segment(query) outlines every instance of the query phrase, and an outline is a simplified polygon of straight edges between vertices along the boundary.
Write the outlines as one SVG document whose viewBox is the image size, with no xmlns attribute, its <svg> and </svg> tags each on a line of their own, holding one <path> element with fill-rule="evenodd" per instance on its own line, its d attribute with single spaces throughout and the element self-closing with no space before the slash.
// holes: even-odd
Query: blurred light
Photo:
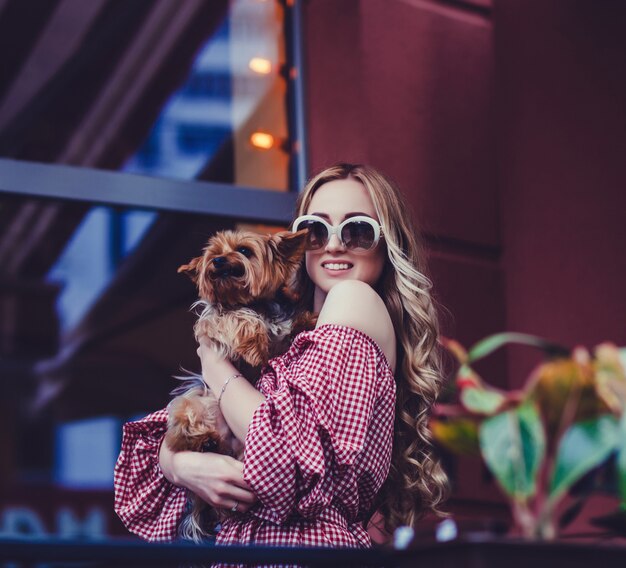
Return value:
<svg viewBox="0 0 626 568">
<path fill-rule="evenodd" d="M 253 57 L 249 62 L 249 68 L 256 73 L 263 74 L 269 74 L 272 69 L 272 64 L 270 60 L 264 58 L 258 57 Z"/>
<path fill-rule="evenodd" d="M 436 528 L 436 540 L 439 542 L 445 542 L 453 540 L 457 538 L 458 534 L 458 529 L 456 524 L 453 519 L 446 519 L 439 523 Z"/>
<path fill-rule="evenodd" d="M 274 138 L 271 134 L 263 132 L 258 132 L 253 133 L 250 138 L 250 142 L 257 148 L 262 149 L 269 149 L 273 147 L 274 143 Z"/>
<path fill-rule="evenodd" d="M 414 539 L 415 535 L 414 529 L 408 526 L 399 526 L 394 532 L 394 548 L 397 550 L 403 550 L 407 549 Z"/>
</svg>

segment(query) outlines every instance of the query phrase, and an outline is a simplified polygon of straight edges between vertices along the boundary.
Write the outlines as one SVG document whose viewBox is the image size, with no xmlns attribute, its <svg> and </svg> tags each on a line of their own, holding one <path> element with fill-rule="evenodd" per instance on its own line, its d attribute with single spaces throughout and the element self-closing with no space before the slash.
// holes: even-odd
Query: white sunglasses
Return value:
<svg viewBox="0 0 626 568">
<path fill-rule="evenodd" d="M 333 235 L 337 235 L 338 239 L 346 249 L 353 251 L 369 251 L 375 247 L 382 235 L 382 228 L 378 222 L 371 217 L 363 216 L 356 216 L 348 218 L 337 226 L 333 226 L 321 217 L 314 215 L 304 215 L 297 218 L 293 224 L 292 231 L 296 232 L 304 229 L 308 229 L 306 245 L 306 250 L 317 250 L 326 246 Z"/>
</svg>

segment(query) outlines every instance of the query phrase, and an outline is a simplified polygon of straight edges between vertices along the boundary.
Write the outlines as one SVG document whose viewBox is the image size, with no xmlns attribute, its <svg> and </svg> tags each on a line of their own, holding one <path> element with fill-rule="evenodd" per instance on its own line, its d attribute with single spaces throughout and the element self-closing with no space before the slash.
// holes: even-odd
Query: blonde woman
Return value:
<svg viewBox="0 0 626 568">
<path fill-rule="evenodd" d="M 437 397 L 440 386 L 437 319 L 430 293 L 431 282 L 424 276 L 423 259 L 398 189 L 384 176 L 368 166 L 341 164 L 326 169 L 310 180 L 300 196 L 293 230 L 309 229 L 306 258 L 300 273 L 300 284 L 311 308 L 320 313 L 316 329 L 297 336 L 287 354 L 272 360 L 255 388 L 245 381 L 233 379 L 238 371 L 203 341 L 198 349 L 204 381 L 221 399 L 221 409 L 233 433 L 246 445 L 244 463 L 223 455 L 186 452 L 172 453 L 162 442 L 168 412 L 159 411 L 138 422 L 127 424 L 116 470 L 116 510 L 130 530 L 149 540 L 173 540 L 185 505 L 187 488 L 214 507 L 230 512 L 217 536 L 218 544 L 249 543 L 276 545 L 370 547 L 371 542 L 365 527 L 375 511 L 380 514 L 388 532 L 401 525 L 411 525 L 425 512 L 436 510 L 446 491 L 446 478 L 432 454 L 427 427 L 428 413 Z"/>
</svg>

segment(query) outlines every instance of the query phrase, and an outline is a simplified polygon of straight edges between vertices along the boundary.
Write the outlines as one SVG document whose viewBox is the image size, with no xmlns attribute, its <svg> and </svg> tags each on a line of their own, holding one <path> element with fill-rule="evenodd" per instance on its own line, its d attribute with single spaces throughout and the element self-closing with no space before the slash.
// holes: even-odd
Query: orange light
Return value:
<svg viewBox="0 0 626 568">
<path fill-rule="evenodd" d="M 271 134 L 264 132 L 257 131 L 252 134 L 250 138 L 250 141 L 254 147 L 267 150 L 272 148 L 274 144 L 274 138 Z"/>
<path fill-rule="evenodd" d="M 249 68 L 256 73 L 261 74 L 267 74 L 271 73 L 272 68 L 272 64 L 270 60 L 264 58 L 258 57 L 253 57 L 249 62 Z"/>
</svg>

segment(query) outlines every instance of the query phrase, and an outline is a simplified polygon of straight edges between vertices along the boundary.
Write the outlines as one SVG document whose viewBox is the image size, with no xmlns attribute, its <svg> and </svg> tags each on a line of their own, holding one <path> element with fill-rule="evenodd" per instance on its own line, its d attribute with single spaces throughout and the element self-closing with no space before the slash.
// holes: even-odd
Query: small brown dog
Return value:
<svg viewBox="0 0 626 568">
<path fill-rule="evenodd" d="M 301 310 L 292 288 L 295 272 L 304 257 L 306 230 L 297 233 L 283 232 L 272 235 L 264 235 L 243 231 L 225 231 L 217 233 L 210 239 L 201 256 L 180 267 L 177 271 L 189 273 L 198 288 L 200 299 L 193 305 L 202 309 L 194 328 L 196 338 L 208 337 L 216 348 L 251 382 L 258 378 L 261 368 L 269 359 L 286 351 L 295 335 L 301 331 L 315 327 L 316 317 L 310 312 Z M 244 446 L 230 431 L 213 395 L 200 376 L 195 375 L 184 379 L 185 383 L 172 392 L 177 395 L 170 403 L 168 425 L 165 441 L 172 451 L 214 451 L 241 459 Z M 183 518 L 179 532 L 182 537 L 198 542 L 208 536 L 219 521 L 216 511 L 194 496 L 191 505 L 192 511 Z"/>
</svg>

